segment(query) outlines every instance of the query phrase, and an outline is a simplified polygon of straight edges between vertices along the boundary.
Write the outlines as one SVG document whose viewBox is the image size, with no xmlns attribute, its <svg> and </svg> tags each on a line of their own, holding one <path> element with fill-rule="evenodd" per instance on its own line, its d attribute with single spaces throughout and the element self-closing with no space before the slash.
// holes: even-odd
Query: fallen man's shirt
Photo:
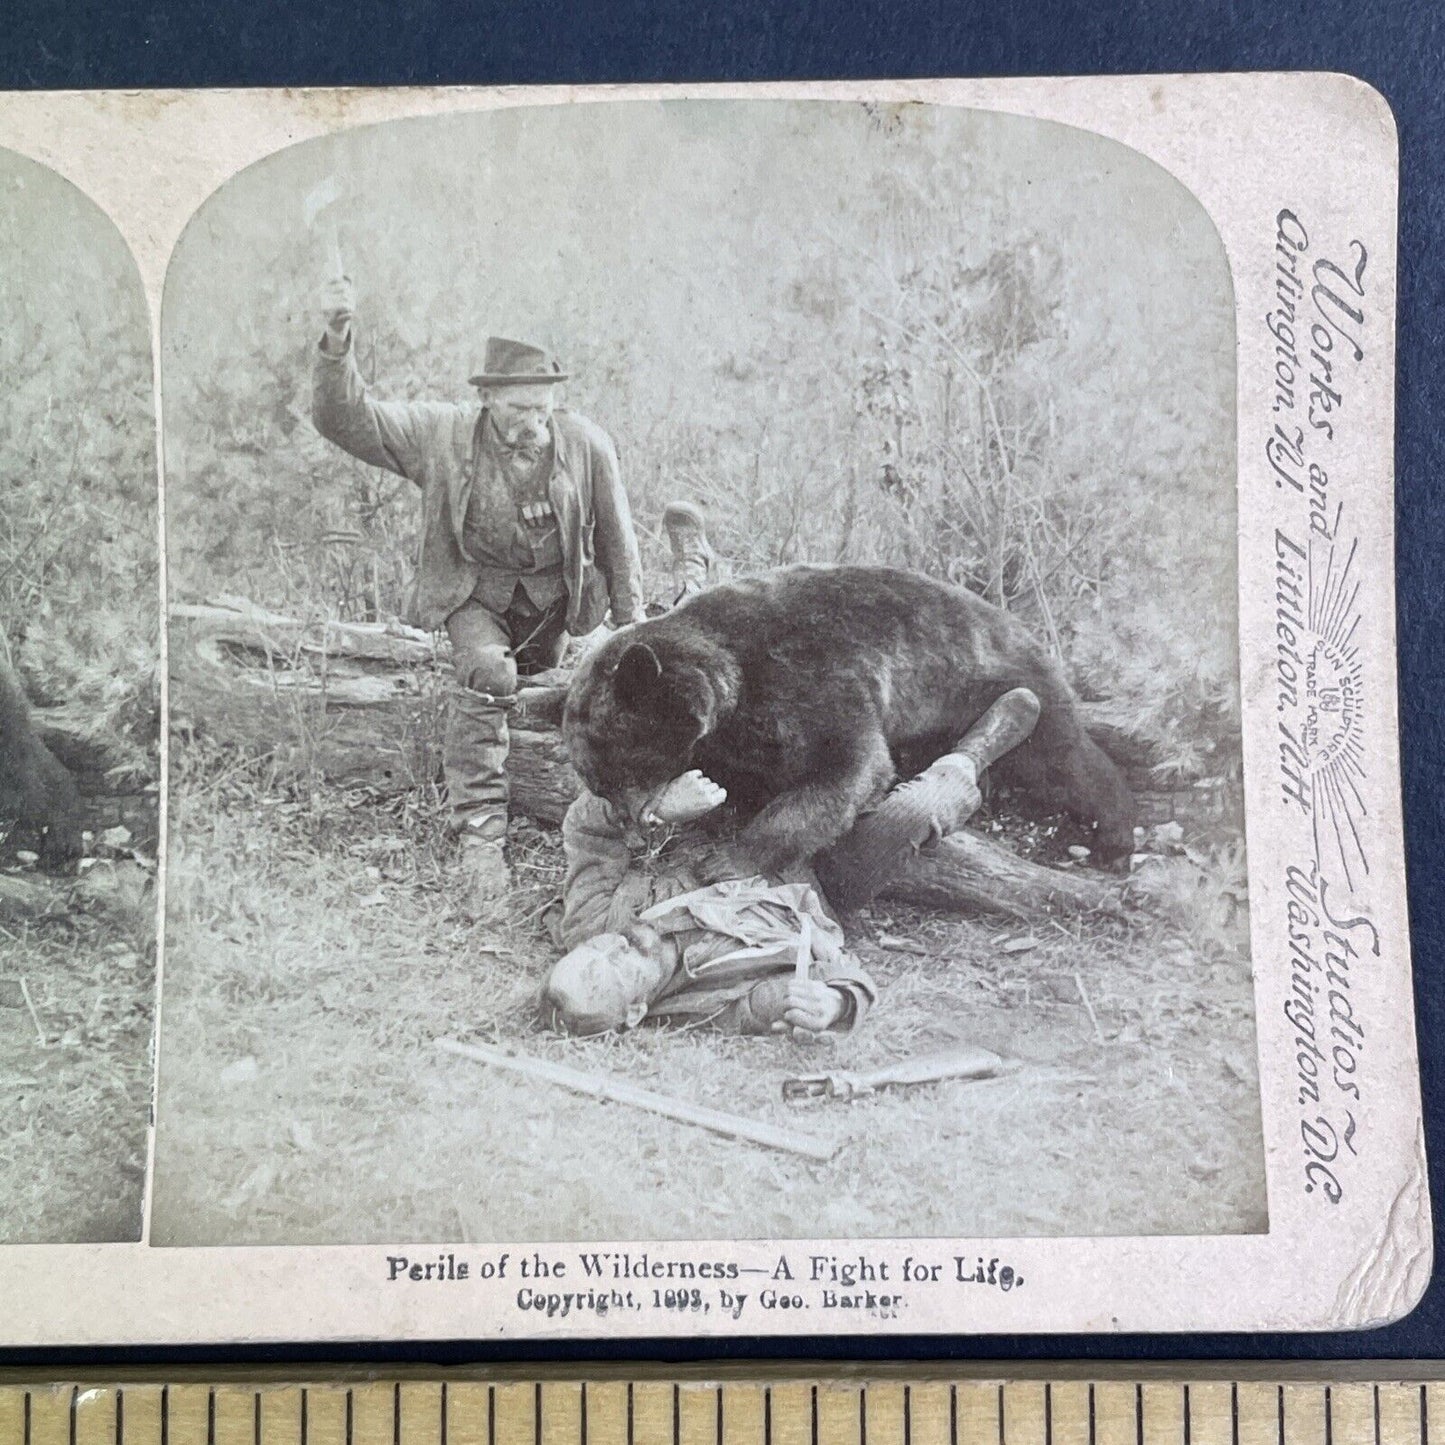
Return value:
<svg viewBox="0 0 1445 1445">
<path fill-rule="evenodd" d="M 562 1024 L 579 1032 L 626 1026 L 646 1017 L 743 1033 L 769 1032 L 777 1020 L 778 985 L 796 976 L 800 955 L 806 956 L 807 976 L 845 994 L 843 1012 L 830 1031 L 849 1031 L 860 1023 L 878 994 L 873 981 L 845 949 L 842 931 L 810 881 L 771 882 L 759 876 L 708 883 L 699 862 L 713 840 L 695 824 L 677 825 L 659 848 L 607 801 L 585 791 L 569 808 L 562 827 L 567 866 L 559 940 L 569 952 L 548 981 L 547 998 Z M 571 951 L 590 941 L 618 935 L 647 961 L 641 965 L 621 948 L 596 953 L 579 965 Z"/>
</svg>

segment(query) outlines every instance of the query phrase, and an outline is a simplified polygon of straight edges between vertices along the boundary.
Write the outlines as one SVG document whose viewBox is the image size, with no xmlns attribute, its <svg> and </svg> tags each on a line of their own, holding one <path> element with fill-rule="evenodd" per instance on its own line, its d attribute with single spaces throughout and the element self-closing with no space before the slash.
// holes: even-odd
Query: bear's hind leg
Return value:
<svg viewBox="0 0 1445 1445">
<path fill-rule="evenodd" d="M 1089 735 L 1072 694 L 1060 687 L 1044 697 L 1043 713 L 1031 739 L 999 760 L 999 774 L 1046 807 L 1061 809 L 1095 834 L 1094 850 L 1100 862 L 1110 862 L 1132 851 L 1136 804 L 1121 771 Z"/>
</svg>

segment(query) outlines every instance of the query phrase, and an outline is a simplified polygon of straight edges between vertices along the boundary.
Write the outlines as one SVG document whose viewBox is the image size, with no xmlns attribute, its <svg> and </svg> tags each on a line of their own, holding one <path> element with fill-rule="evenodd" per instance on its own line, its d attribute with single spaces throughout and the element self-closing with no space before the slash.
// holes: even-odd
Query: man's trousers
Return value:
<svg viewBox="0 0 1445 1445">
<path fill-rule="evenodd" d="M 473 597 L 449 616 L 446 625 L 451 642 L 455 675 L 443 752 L 443 764 L 452 824 L 457 831 L 476 829 L 489 836 L 504 836 L 508 801 L 506 766 L 509 744 L 507 717 L 519 679 L 557 666 L 566 642 L 565 622 L 568 600 L 565 593 L 543 609 L 536 609 L 519 584 L 506 611 L 498 614 Z"/>
</svg>

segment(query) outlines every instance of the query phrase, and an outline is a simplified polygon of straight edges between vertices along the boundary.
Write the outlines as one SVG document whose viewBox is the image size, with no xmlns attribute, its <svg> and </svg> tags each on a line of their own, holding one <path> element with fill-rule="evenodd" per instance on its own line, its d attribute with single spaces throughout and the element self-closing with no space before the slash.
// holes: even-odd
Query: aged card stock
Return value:
<svg viewBox="0 0 1445 1445">
<path fill-rule="evenodd" d="M 1425 1288 L 1430 1251 L 1398 799 L 1392 551 L 1396 143 L 1383 99 L 1343 75 L 1255 75 L 547 90 L 304 91 L 0 96 L 3 376 L 0 734 L 0 1075 L 13 1097 L 0 1164 L 0 1331 L 6 1343 L 1353 1328 L 1399 1318 Z"/>
</svg>

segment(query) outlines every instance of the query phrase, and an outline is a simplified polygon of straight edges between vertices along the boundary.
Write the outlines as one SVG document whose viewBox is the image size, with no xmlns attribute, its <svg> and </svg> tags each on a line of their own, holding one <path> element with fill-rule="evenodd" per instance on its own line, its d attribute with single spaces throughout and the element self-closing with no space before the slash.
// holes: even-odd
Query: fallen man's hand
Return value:
<svg viewBox="0 0 1445 1445">
<path fill-rule="evenodd" d="M 654 821 L 676 824 L 692 821 L 714 810 L 726 800 L 726 790 L 707 777 L 699 769 L 693 769 L 668 782 L 653 796 L 643 813 L 643 821 Z"/>
<path fill-rule="evenodd" d="M 838 1022 L 845 1010 L 845 997 L 839 990 L 821 981 L 794 978 L 788 982 L 783 1019 L 771 1025 L 774 1032 L 784 1032 L 790 1029 L 800 1029 L 810 1033 L 823 1033 Z"/>
</svg>

